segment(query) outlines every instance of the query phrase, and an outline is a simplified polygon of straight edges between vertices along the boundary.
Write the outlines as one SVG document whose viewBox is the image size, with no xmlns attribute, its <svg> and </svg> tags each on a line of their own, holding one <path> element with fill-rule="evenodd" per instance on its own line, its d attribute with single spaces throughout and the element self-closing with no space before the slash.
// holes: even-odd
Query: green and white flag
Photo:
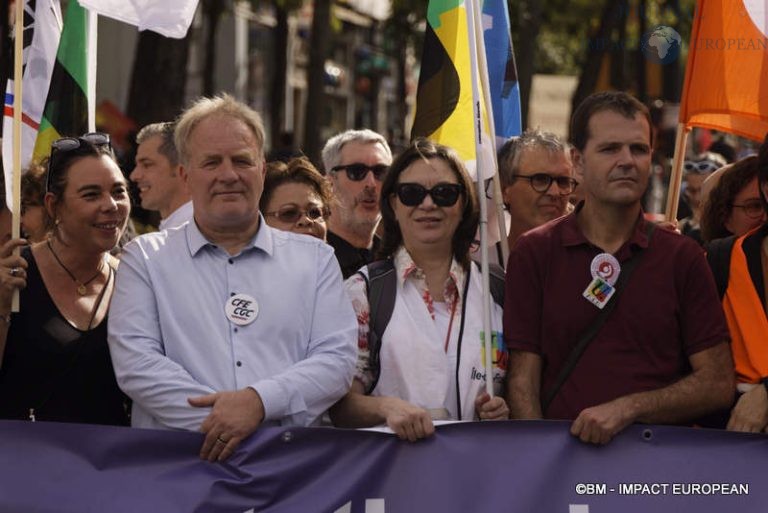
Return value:
<svg viewBox="0 0 768 513">
<path fill-rule="evenodd" d="M 35 146 L 34 157 L 37 161 L 49 155 L 52 142 L 60 137 L 69 136 L 75 137 L 86 133 L 93 124 L 89 118 L 91 114 L 93 98 L 89 91 L 89 80 L 95 79 L 95 53 L 89 44 L 88 13 L 76 0 L 71 0 L 65 13 L 64 24 L 48 95 Z"/>
</svg>

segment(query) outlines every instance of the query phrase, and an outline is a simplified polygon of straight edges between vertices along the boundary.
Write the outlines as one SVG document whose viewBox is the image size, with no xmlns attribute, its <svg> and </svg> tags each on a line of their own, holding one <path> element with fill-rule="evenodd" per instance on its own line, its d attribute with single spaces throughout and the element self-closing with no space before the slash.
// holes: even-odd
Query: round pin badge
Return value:
<svg viewBox="0 0 768 513">
<path fill-rule="evenodd" d="M 244 326 L 253 322 L 259 314 L 259 308 L 258 304 L 254 298 L 246 294 L 237 294 L 228 298 L 225 307 L 226 315 L 230 322 L 239 326 Z"/>
<path fill-rule="evenodd" d="M 601 253 L 593 258 L 590 268 L 592 277 L 601 279 L 612 286 L 616 283 L 621 270 L 619 262 L 613 255 L 606 253 Z"/>
</svg>

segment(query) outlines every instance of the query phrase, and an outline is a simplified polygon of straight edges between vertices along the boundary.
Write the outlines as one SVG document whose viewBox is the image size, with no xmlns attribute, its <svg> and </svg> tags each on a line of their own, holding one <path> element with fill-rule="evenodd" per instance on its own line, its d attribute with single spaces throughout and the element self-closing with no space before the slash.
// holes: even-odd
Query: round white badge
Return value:
<svg viewBox="0 0 768 513">
<path fill-rule="evenodd" d="M 255 320 L 258 315 L 259 309 L 258 304 L 254 298 L 246 294 L 237 294 L 228 298 L 225 307 L 226 315 L 230 322 L 239 326 L 244 326 L 249 324 Z"/>
<path fill-rule="evenodd" d="M 621 271 L 619 262 L 613 255 L 606 253 L 601 253 L 593 258 L 590 268 L 592 277 L 601 279 L 612 286 L 615 284 Z"/>
</svg>

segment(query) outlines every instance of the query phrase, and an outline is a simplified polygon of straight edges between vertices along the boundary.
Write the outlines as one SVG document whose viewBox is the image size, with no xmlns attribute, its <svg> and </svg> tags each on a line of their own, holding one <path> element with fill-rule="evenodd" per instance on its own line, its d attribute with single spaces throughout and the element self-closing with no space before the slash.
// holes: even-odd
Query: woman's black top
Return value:
<svg viewBox="0 0 768 513">
<path fill-rule="evenodd" d="M 61 314 L 48 292 L 29 248 L 25 248 L 21 254 L 28 261 L 27 287 L 20 291 L 20 312 L 12 315 L 0 375 L 0 418 L 30 420 L 31 409 L 36 420 L 101 424 L 128 425 L 126 399 L 117 386 L 107 342 L 107 316 L 96 326 L 86 332 L 73 327 Z"/>
</svg>

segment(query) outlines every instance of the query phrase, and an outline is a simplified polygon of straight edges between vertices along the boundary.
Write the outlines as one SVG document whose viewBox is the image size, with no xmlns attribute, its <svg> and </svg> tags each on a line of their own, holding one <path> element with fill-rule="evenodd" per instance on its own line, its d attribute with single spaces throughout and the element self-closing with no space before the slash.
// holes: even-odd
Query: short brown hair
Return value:
<svg viewBox="0 0 768 513">
<path fill-rule="evenodd" d="M 281 185 L 288 183 L 302 183 L 312 187 L 327 208 L 333 200 L 333 193 L 330 185 L 326 180 L 306 157 L 298 157 L 289 160 L 288 162 L 274 161 L 266 164 L 266 173 L 263 191 L 259 203 L 259 208 L 263 211 L 269 203 L 276 189 Z"/>
<path fill-rule="evenodd" d="M 400 175 L 416 160 L 440 159 L 444 161 L 452 171 L 460 184 L 464 185 L 464 207 L 459 224 L 452 238 L 453 257 L 465 267 L 469 265 L 469 250 L 474 240 L 479 218 L 478 202 L 474 192 L 474 186 L 463 163 L 454 150 L 424 138 L 418 138 L 394 160 L 382 183 L 380 203 L 383 229 L 382 243 L 378 254 L 378 258 L 390 258 L 403 243 L 402 233 L 389 200 L 395 191 Z"/>
<path fill-rule="evenodd" d="M 722 171 L 717 183 L 710 191 L 702 206 L 700 225 L 701 229 L 702 240 L 706 242 L 731 235 L 725 225 L 726 220 L 730 216 L 735 198 L 758 174 L 758 158 L 754 156 L 749 156 L 738 161 Z"/>
<path fill-rule="evenodd" d="M 612 91 L 595 93 L 584 99 L 575 110 L 571 118 L 570 131 L 570 142 L 578 151 L 583 151 L 590 136 L 588 124 L 592 116 L 603 111 L 612 111 L 632 120 L 638 112 L 645 117 L 649 126 L 649 142 L 653 142 L 653 126 L 651 116 L 648 108 L 634 97 L 624 92 Z"/>
</svg>

